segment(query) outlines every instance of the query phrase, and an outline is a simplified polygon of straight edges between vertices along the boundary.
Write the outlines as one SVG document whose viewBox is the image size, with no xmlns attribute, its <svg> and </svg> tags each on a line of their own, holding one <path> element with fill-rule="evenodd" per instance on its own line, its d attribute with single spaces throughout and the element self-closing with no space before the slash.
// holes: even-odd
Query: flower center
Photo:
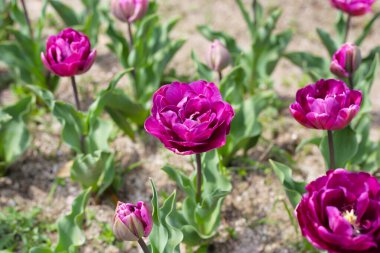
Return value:
<svg viewBox="0 0 380 253">
<path fill-rule="evenodd" d="M 343 213 L 343 217 L 354 227 L 358 226 L 357 225 L 357 216 L 355 214 L 353 209 L 349 210 L 351 211 L 346 211 Z"/>
</svg>

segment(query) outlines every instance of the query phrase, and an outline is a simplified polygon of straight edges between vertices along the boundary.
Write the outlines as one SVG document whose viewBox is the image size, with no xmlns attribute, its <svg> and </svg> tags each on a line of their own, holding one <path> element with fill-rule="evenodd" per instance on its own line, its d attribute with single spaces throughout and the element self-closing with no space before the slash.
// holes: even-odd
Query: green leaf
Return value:
<svg viewBox="0 0 380 253">
<path fill-rule="evenodd" d="M 335 160 L 336 168 L 345 168 L 347 164 L 355 155 L 358 150 L 358 143 L 355 132 L 350 127 L 346 127 L 344 130 L 333 131 L 333 136 L 335 156 Z M 327 135 L 321 140 L 320 149 L 323 156 L 326 164 L 326 168 L 329 168 L 329 153 L 328 140 Z"/>
<path fill-rule="evenodd" d="M 343 44 L 345 42 L 344 40 L 345 34 L 346 30 L 345 32 L 346 25 L 345 16 L 343 12 L 338 12 L 338 17 L 335 26 L 339 39 L 339 44 Z"/>
<path fill-rule="evenodd" d="M 35 247 L 31 249 L 30 249 L 29 253 L 54 253 L 54 251 L 47 247 Z"/>
<path fill-rule="evenodd" d="M 85 155 L 82 154 L 77 156 L 75 160 L 71 169 L 71 177 L 74 181 L 79 182 L 82 186 L 84 188 L 92 187 L 93 191 L 100 195 L 112 184 L 115 175 L 114 160 L 114 155 L 108 152 L 97 151 L 93 153 Z"/>
<path fill-rule="evenodd" d="M 20 156 L 24 153 L 29 146 L 31 141 L 30 135 L 26 126 L 26 122 L 27 116 L 31 111 L 33 102 L 34 102 L 33 98 L 29 96 L 22 99 L 15 104 L 11 106 L 4 108 L 0 110 L 2 117 L 2 122 L 0 125 L 0 176 L 5 172 L 4 170 L 16 160 Z"/>
<path fill-rule="evenodd" d="M 85 128 L 84 124 L 85 116 L 83 113 L 76 111 L 72 105 L 67 104 L 58 101 L 54 103 L 52 114 L 59 120 L 63 126 L 62 133 L 62 137 L 63 141 L 67 144 L 74 150 L 78 153 L 82 153 L 81 139 L 83 138 L 85 132 Z"/>
<path fill-rule="evenodd" d="M 325 78 L 331 75 L 329 71 L 329 62 L 324 58 L 317 56 L 311 54 L 306 52 L 290 52 L 285 55 L 286 58 L 295 65 L 299 67 L 305 71 L 313 80 L 317 80 L 323 77 Z"/>
<path fill-rule="evenodd" d="M 280 181 L 283 185 L 287 196 L 289 200 L 293 207 L 294 208 L 297 206 L 306 190 L 305 189 L 306 184 L 307 183 L 294 181 L 292 177 L 292 169 L 287 166 L 281 163 L 280 163 L 270 160 L 270 162 L 275 173 Z"/>
<path fill-rule="evenodd" d="M 195 63 L 196 71 L 198 79 L 206 80 L 210 82 L 211 81 L 213 80 L 213 70 L 212 70 L 205 64 L 201 62 L 194 52 L 195 51 L 192 51 L 191 56 L 194 63 Z"/>
<path fill-rule="evenodd" d="M 331 58 L 336 51 L 337 51 L 338 47 L 337 43 L 335 42 L 327 32 L 319 28 L 317 28 L 317 32 L 318 34 L 320 39 L 326 48 L 330 56 Z"/>
<path fill-rule="evenodd" d="M 237 3 L 241 13 L 250 32 L 251 32 L 252 36 L 254 36 L 255 32 L 255 27 L 253 21 L 250 16 L 250 15 L 246 10 L 246 9 L 242 1 L 243 0 L 236 0 Z"/>
<path fill-rule="evenodd" d="M 175 199 L 176 201 L 176 193 L 174 192 L 166 199 L 161 207 L 159 207 L 157 190 L 155 184 L 151 179 L 151 183 L 153 195 L 152 201 L 153 213 L 153 219 L 154 223 L 152 231 L 149 237 L 150 241 L 150 247 L 152 253 L 180 253 L 179 244 L 182 242 L 183 236 L 182 232 L 177 228 L 172 225 L 170 221 L 172 216 L 175 212 L 176 206 Z"/>
<path fill-rule="evenodd" d="M 370 32 L 372 27 L 377 19 L 380 17 L 380 12 L 377 12 L 372 18 L 366 25 L 363 30 L 363 31 L 356 41 L 355 42 L 356 45 L 359 46 L 361 45 Z"/>
<path fill-rule="evenodd" d="M 71 212 L 67 215 L 60 218 L 57 224 L 58 228 L 58 233 L 59 237 L 58 239 L 58 243 L 55 249 L 55 253 L 66 252 L 72 252 L 78 247 L 84 244 L 85 240 L 85 235 L 81 228 L 85 212 L 86 207 L 91 193 L 91 187 L 77 196 L 73 202 Z"/>
<path fill-rule="evenodd" d="M 65 4 L 60 1 L 56 0 L 50 0 L 50 3 L 51 5 L 62 19 L 66 26 L 71 27 L 69 26 L 74 26 L 80 24 L 80 22 L 75 12 L 70 6 Z"/>
</svg>

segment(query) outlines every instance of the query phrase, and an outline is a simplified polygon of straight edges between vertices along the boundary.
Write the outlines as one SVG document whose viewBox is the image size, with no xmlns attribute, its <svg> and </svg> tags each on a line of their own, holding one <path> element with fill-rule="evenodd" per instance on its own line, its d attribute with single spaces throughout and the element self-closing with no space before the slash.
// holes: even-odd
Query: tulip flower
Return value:
<svg viewBox="0 0 380 253">
<path fill-rule="evenodd" d="M 373 176 L 364 172 L 352 172 L 342 169 L 338 169 L 334 171 L 328 171 L 325 176 L 320 177 L 306 186 L 307 193 L 302 198 L 296 209 L 295 213 L 301 230 L 304 237 L 316 248 L 327 251 L 329 253 L 373 253 L 380 252 L 380 239 L 379 235 L 380 227 L 380 182 Z"/>
<path fill-rule="evenodd" d="M 131 241 L 138 241 L 144 252 L 149 252 L 144 241 L 143 242 L 142 237 L 148 237 L 152 230 L 153 224 L 152 216 L 149 210 L 144 202 L 140 201 L 135 206 L 134 204 L 118 202 L 115 212 L 113 226 L 113 232 L 115 236 L 118 240 Z"/>
<path fill-rule="evenodd" d="M 350 15 L 351 16 L 360 16 L 372 11 L 372 5 L 374 4 L 375 0 L 330 0 L 332 5 L 336 8 Z"/>
<path fill-rule="evenodd" d="M 226 48 L 219 40 L 215 40 L 210 46 L 207 56 L 208 63 L 209 67 L 215 71 L 219 74 L 219 79 L 221 80 L 222 79 L 222 75 L 221 74 L 222 70 L 228 66 L 231 60 L 230 54 Z"/>
<path fill-rule="evenodd" d="M 332 79 L 327 80 L 321 79 L 317 83 L 309 85 L 297 91 L 296 100 L 289 108 L 291 113 L 296 120 L 305 127 L 324 130 L 328 130 L 330 153 L 330 164 L 331 168 L 335 168 L 334 161 L 334 153 L 332 134 L 331 130 L 337 130 L 345 128 L 352 120 L 359 111 L 362 99 L 362 95 L 360 91 L 354 90 L 350 90 L 343 81 Z"/>
<path fill-rule="evenodd" d="M 96 50 L 91 50 L 91 44 L 87 36 L 71 28 L 66 28 L 57 35 L 49 36 L 46 45 L 46 52 L 41 54 L 41 58 L 43 63 L 48 70 L 57 75 L 63 77 L 71 77 L 72 85 L 77 108 L 80 111 L 80 106 L 76 84 L 74 76 L 82 74 L 88 71 L 95 61 L 96 55 Z"/>
<path fill-rule="evenodd" d="M 223 146 L 226 142 L 226 136 L 229 134 L 231 121 L 234 116 L 234 111 L 231 105 L 224 101 L 218 89 L 214 83 L 209 83 L 205 81 L 197 81 L 189 84 L 176 82 L 163 86 L 154 93 L 153 100 L 153 106 L 151 111 L 151 115 L 145 122 L 145 128 L 147 132 L 156 137 L 163 143 L 165 147 L 177 154 L 184 155 L 196 154 L 197 172 L 197 194 L 196 199 L 198 203 L 201 201 L 201 187 L 202 183 L 201 160 L 200 154 Z"/>
<path fill-rule="evenodd" d="M 148 8 L 149 2 L 148 0 L 112 0 L 111 5 L 111 10 L 115 17 L 119 19 L 120 21 L 125 22 L 132 23 L 142 18 L 146 13 Z"/>
<path fill-rule="evenodd" d="M 352 43 L 345 43 L 334 55 L 330 67 L 330 71 L 339 77 L 344 78 L 348 78 L 349 82 L 350 88 L 353 89 L 353 77 L 354 73 L 358 68 L 361 62 L 361 56 L 360 49 Z"/>
</svg>

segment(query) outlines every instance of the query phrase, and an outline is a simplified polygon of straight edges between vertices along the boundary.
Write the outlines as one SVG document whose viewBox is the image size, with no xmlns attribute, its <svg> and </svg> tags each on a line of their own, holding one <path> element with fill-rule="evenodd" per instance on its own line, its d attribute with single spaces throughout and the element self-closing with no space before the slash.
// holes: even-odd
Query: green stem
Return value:
<svg viewBox="0 0 380 253">
<path fill-rule="evenodd" d="M 21 0 L 22 5 L 25 18 L 26 22 L 28 26 L 29 31 L 32 39 L 34 38 L 33 31 L 30 19 L 28 13 L 25 2 L 24 0 Z"/>
<path fill-rule="evenodd" d="M 353 90 L 354 88 L 353 77 L 353 73 L 351 74 L 349 74 L 348 81 L 350 89 Z"/>
<path fill-rule="evenodd" d="M 81 111 L 81 107 L 79 97 L 77 86 L 75 78 L 75 76 L 71 76 L 71 80 L 74 96 L 76 107 L 78 111 Z M 85 136 L 82 134 L 80 137 L 80 144 L 82 153 L 86 153 L 85 142 Z"/>
<path fill-rule="evenodd" d="M 219 84 L 222 80 L 223 78 L 223 75 L 221 71 L 218 71 Z"/>
<path fill-rule="evenodd" d="M 329 151 L 330 165 L 330 169 L 336 169 L 335 166 L 335 158 L 334 149 L 333 134 L 331 130 L 327 130 L 328 136 Z"/>
<path fill-rule="evenodd" d="M 197 203 L 201 203 L 202 199 L 202 191 L 201 193 L 202 187 L 202 167 L 201 158 L 201 154 L 196 154 L 196 158 L 197 172 L 197 186 L 196 199 Z"/>
<path fill-rule="evenodd" d="M 134 46 L 134 40 L 132 30 L 132 26 L 130 22 L 127 22 L 128 26 L 129 45 L 129 52 L 131 52 L 133 50 Z M 132 76 L 134 81 L 135 89 L 135 95 L 138 96 L 137 81 L 135 66 L 131 66 L 134 68 L 131 71 Z"/>
<path fill-rule="evenodd" d="M 349 14 L 347 19 L 345 33 L 344 42 L 347 42 L 348 37 L 350 29 L 351 23 L 351 14 L 350 16 Z"/>
<path fill-rule="evenodd" d="M 257 0 L 253 0 L 252 7 L 253 5 L 253 22 L 256 27 L 257 23 Z"/>
<path fill-rule="evenodd" d="M 144 253 L 150 253 L 150 251 L 146 244 L 142 238 L 139 238 L 138 242 Z"/>
</svg>

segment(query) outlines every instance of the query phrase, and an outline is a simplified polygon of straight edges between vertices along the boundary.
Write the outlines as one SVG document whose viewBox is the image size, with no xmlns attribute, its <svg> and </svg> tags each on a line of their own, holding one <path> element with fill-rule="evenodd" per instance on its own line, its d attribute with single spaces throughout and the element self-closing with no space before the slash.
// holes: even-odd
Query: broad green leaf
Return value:
<svg viewBox="0 0 380 253">
<path fill-rule="evenodd" d="M 152 231 L 149 237 L 150 241 L 150 247 L 152 253 L 180 253 L 179 244 L 182 242 L 183 236 L 182 232 L 171 224 L 171 218 L 175 212 L 176 208 L 176 193 L 174 192 L 166 199 L 161 207 L 159 207 L 157 190 L 155 184 L 151 179 L 151 183 L 153 195 L 152 201 L 153 213 L 153 217 L 154 223 Z"/>
<path fill-rule="evenodd" d="M 61 18 L 67 27 L 78 25 L 80 22 L 75 12 L 70 6 L 65 4 L 58 0 L 50 0 L 50 3 L 51 5 L 55 10 Z"/>
<path fill-rule="evenodd" d="M 79 182 L 83 188 L 93 187 L 91 189 L 99 195 L 103 193 L 112 183 L 114 178 L 115 173 L 114 162 L 114 155 L 108 152 L 97 151 L 93 153 L 85 155 L 82 154 L 77 156 L 75 160 L 71 169 L 71 177 L 74 181 Z"/>
<path fill-rule="evenodd" d="M 292 175 L 292 169 L 287 166 L 281 163 L 280 163 L 270 160 L 270 162 L 275 173 L 280 181 L 283 185 L 287 196 L 289 200 L 293 207 L 294 208 L 297 206 L 306 190 L 305 189 L 306 184 L 307 183 L 294 181 Z"/>
<path fill-rule="evenodd" d="M 77 196 L 73 202 L 71 212 L 67 215 L 60 218 L 57 224 L 58 228 L 58 243 L 56 247 L 54 252 L 59 253 L 68 252 L 72 252 L 80 246 L 84 244 L 85 240 L 85 236 L 82 230 L 82 224 L 85 212 L 86 207 L 91 193 L 91 187 Z"/>
<path fill-rule="evenodd" d="M 54 103 L 52 114 L 59 120 L 63 126 L 62 134 L 61 134 L 63 141 L 67 144 L 74 150 L 78 153 L 84 152 L 81 142 L 82 139 L 85 134 L 85 128 L 84 124 L 85 116 L 83 113 L 76 111 L 72 105 L 67 104 L 58 101 Z"/>
<path fill-rule="evenodd" d="M 358 143 L 355 132 L 349 127 L 344 128 L 346 129 L 341 130 L 333 131 L 333 136 L 335 156 L 335 160 L 336 168 L 345 168 L 347 164 L 355 155 L 358 150 Z M 326 164 L 326 168 L 330 167 L 329 166 L 329 153 L 328 140 L 327 135 L 321 140 L 320 149 L 323 156 Z"/>
<path fill-rule="evenodd" d="M 336 43 L 327 32 L 319 28 L 317 28 L 317 32 L 318 34 L 320 39 L 326 48 L 328 52 L 330 57 L 332 57 L 335 52 L 337 51 L 338 47 L 338 46 Z"/>
<path fill-rule="evenodd" d="M 54 253 L 54 251 L 47 247 L 35 247 L 31 249 L 30 249 L 29 253 Z"/>
<path fill-rule="evenodd" d="M 299 67 L 305 71 L 308 75 L 310 75 L 313 80 L 317 80 L 321 78 L 326 78 L 330 76 L 332 76 L 331 75 L 328 69 L 329 69 L 329 63 L 330 62 L 325 59 L 318 56 L 316 56 L 306 52 L 290 52 L 285 55 L 286 58 L 295 65 Z"/>
<path fill-rule="evenodd" d="M 199 79 L 206 80 L 210 82 L 213 81 L 213 70 L 212 70 L 205 64 L 201 62 L 194 52 L 193 50 L 191 54 L 192 59 L 195 64 L 197 76 Z"/>
</svg>

